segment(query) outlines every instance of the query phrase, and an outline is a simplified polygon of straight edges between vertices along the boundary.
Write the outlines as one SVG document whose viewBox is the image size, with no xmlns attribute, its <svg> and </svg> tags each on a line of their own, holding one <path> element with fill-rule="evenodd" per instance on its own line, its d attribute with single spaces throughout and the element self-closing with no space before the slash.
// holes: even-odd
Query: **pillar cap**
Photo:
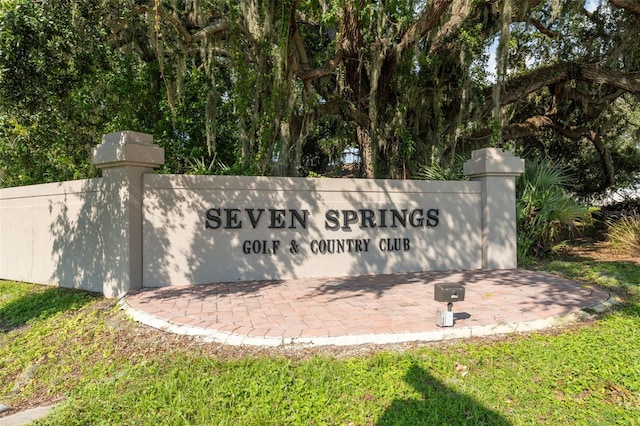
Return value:
<svg viewBox="0 0 640 426">
<path fill-rule="evenodd" d="M 154 144 L 152 135 L 133 131 L 122 131 L 103 135 L 102 143 L 93 149 L 92 163 L 99 168 L 107 168 L 127 166 L 136 166 L 154 168 L 164 164 L 164 149 Z"/>
<path fill-rule="evenodd" d="M 472 177 L 493 176 L 497 175 L 506 176 L 518 176 L 525 172 L 524 160 L 517 157 L 508 151 L 504 151 L 499 148 L 485 148 L 473 151 L 471 159 L 464 163 L 464 175 Z"/>
</svg>

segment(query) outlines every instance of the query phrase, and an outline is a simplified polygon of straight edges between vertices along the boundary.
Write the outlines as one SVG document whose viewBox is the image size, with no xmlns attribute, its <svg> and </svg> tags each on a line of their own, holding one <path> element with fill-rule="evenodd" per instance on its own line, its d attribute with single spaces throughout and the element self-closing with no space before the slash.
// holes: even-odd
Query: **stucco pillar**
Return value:
<svg viewBox="0 0 640 426">
<path fill-rule="evenodd" d="M 510 153 L 497 148 L 486 148 L 471 152 L 473 157 L 464 164 L 464 174 L 475 180 L 480 181 L 482 185 L 482 204 L 483 226 L 482 234 L 483 248 L 483 254 L 482 265 L 483 269 L 509 269 L 517 267 L 516 203 L 515 192 L 515 178 L 524 172 L 524 161 Z"/>
<path fill-rule="evenodd" d="M 130 289 L 142 287 L 142 219 L 143 175 L 152 172 L 155 167 L 164 164 L 164 150 L 153 143 L 153 135 L 129 131 L 123 131 L 104 135 L 101 144 L 94 148 L 92 163 L 102 170 L 101 205 L 97 207 L 102 229 L 103 261 L 103 294 L 107 297 L 120 297 Z"/>
</svg>

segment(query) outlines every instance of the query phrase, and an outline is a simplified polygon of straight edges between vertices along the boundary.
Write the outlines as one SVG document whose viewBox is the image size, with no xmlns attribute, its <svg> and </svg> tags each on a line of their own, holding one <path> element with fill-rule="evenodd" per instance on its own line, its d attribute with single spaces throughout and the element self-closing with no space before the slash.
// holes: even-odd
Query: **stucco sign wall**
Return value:
<svg viewBox="0 0 640 426">
<path fill-rule="evenodd" d="M 99 291 L 108 297 L 118 297 L 140 286 L 165 286 L 234 281 L 358 275 L 435 270 L 516 268 L 515 177 L 524 171 L 524 161 L 504 151 L 489 148 L 475 151 L 463 168 L 472 181 L 444 182 L 347 179 L 188 176 L 184 175 L 153 175 L 153 169 L 164 163 L 164 150 L 153 143 L 152 135 L 126 131 L 104 135 L 102 143 L 94 149 L 92 162 L 103 171 L 100 179 L 18 188 L 0 189 L 0 279 L 22 279 L 37 283 Z"/>
<path fill-rule="evenodd" d="M 368 274 L 435 269 L 467 269 L 482 267 L 482 247 L 481 188 L 479 182 L 447 182 L 280 178 L 177 176 L 146 175 L 144 187 L 144 286 L 157 286 L 228 281 Z"/>
</svg>

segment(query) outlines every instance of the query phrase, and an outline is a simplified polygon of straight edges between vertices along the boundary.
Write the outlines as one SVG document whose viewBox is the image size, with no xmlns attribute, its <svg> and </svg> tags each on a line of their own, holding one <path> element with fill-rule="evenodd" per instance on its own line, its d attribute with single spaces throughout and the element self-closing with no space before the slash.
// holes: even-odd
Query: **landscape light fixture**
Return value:
<svg viewBox="0 0 640 426">
<path fill-rule="evenodd" d="M 454 302 L 464 301 L 465 295 L 465 288 L 462 284 L 452 283 L 442 283 L 434 285 L 434 299 L 439 302 L 447 302 L 447 310 L 438 309 L 436 314 L 437 326 L 441 327 L 454 326 L 454 315 L 452 310 Z"/>
</svg>

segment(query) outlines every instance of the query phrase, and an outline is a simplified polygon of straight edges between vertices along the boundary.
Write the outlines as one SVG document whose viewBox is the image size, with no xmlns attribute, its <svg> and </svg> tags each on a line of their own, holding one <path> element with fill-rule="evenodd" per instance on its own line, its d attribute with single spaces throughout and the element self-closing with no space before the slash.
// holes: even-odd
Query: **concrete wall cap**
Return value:
<svg viewBox="0 0 640 426">
<path fill-rule="evenodd" d="M 464 174 L 471 177 L 504 175 L 517 176 L 524 173 L 524 160 L 515 156 L 510 152 L 497 148 L 485 148 L 472 152 L 472 158 L 464 163 Z"/>
<path fill-rule="evenodd" d="M 138 144 L 153 145 L 153 135 L 139 132 L 131 131 L 119 131 L 121 132 L 116 132 L 104 134 L 102 138 L 102 144 L 110 144 L 114 145 L 121 144 Z"/>
<path fill-rule="evenodd" d="M 130 131 L 124 131 L 104 135 L 101 144 L 93 149 L 92 163 L 100 168 L 106 168 L 126 166 L 137 166 L 153 168 L 160 165 L 164 164 L 164 149 L 154 144 L 152 135 Z"/>
</svg>

